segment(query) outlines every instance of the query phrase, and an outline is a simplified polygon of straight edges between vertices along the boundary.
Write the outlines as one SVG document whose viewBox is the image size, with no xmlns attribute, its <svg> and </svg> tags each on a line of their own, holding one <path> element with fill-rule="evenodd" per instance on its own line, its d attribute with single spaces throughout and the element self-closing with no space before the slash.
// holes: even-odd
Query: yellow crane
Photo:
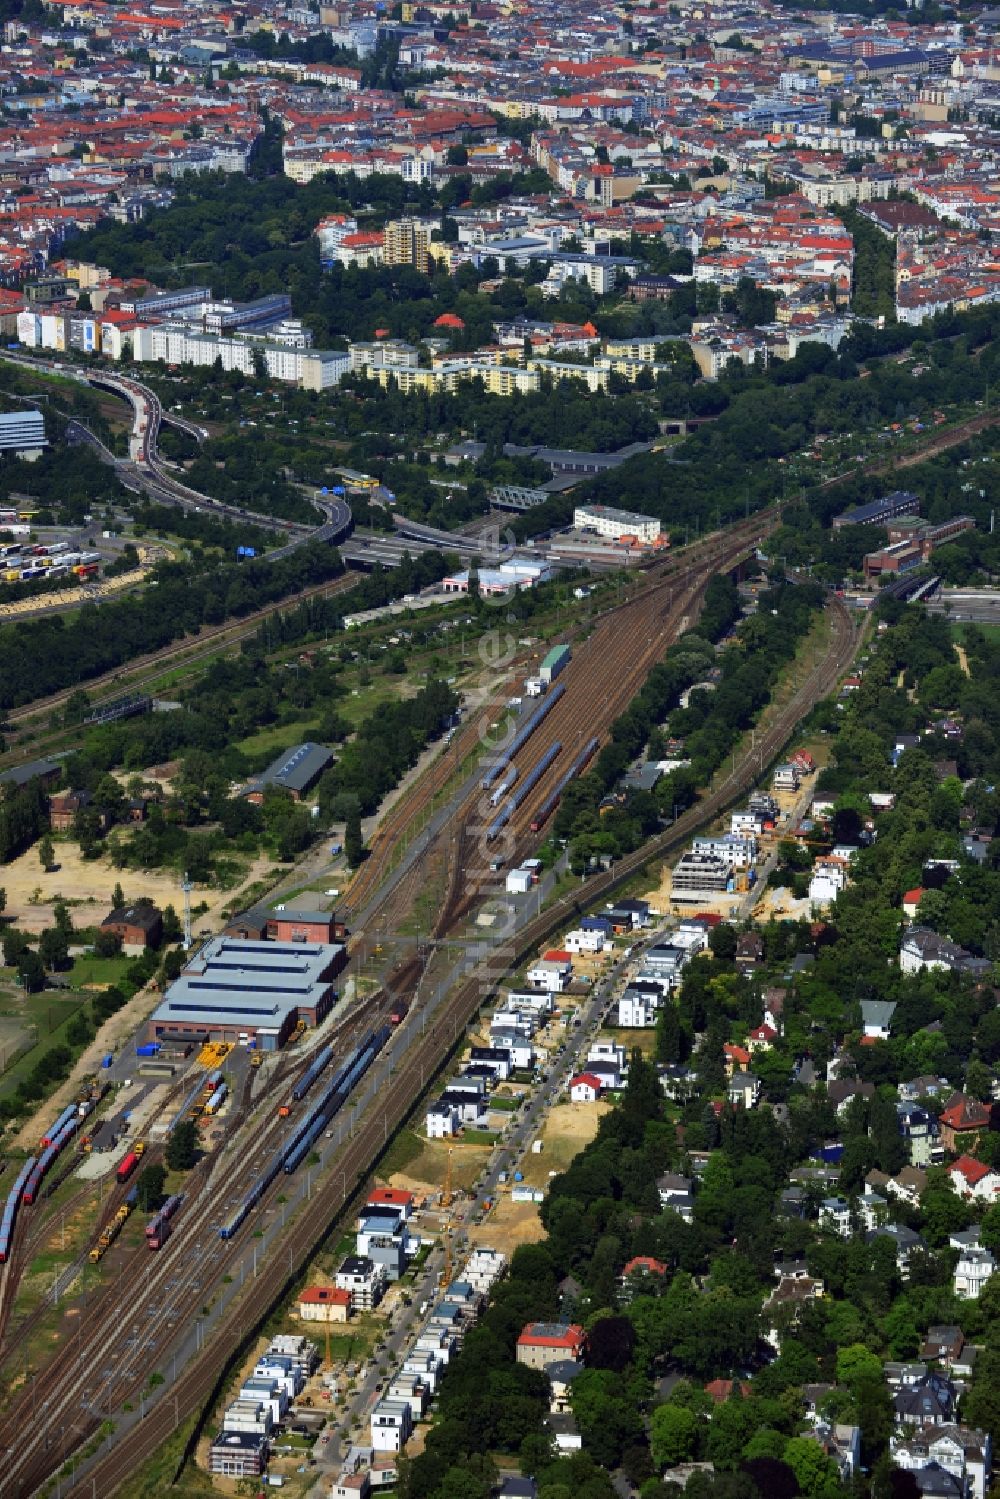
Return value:
<svg viewBox="0 0 1000 1499">
<path fill-rule="evenodd" d="M 450 1214 L 450 1210 L 445 1225 L 445 1263 L 440 1284 L 445 1287 L 450 1283 L 452 1276 L 452 1240 Z M 453 1148 L 449 1146 L 447 1154 L 447 1164 L 444 1190 L 442 1196 L 442 1207 L 449 1211 L 453 1200 L 452 1182 Z"/>
</svg>

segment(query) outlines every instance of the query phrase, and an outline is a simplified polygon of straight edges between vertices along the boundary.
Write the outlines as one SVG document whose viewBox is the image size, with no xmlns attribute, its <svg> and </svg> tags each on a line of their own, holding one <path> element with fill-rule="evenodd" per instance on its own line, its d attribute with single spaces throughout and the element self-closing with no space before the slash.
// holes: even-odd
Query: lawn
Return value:
<svg viewBox="0 0 1000 1499">
<path fill-rule="evenodd" d="M 966 632 L 970 627 L 982 632 L 988 641 L 994 642 L 1000 639 L 1000 624 L 984 624 L 964 622 L 951 624 L 951 632 L 953 639 L 964 642 Z"/>
<path fill-rule="evenodd" d="M 283 751 L 303 742 L 315 740 L 318 734 L 317 724 L 306 720 L 295 720 L 268 726 L 236 742 L 235 747 L 248 756 L 254 758 L 265 755 L 273 758 Z"/>
<path fill-rule="evenodd" d="M 67 975 L 74 988 L 81 989 L 89 986 L 114 984 L 124 977 L 131 961 L 127 956 L 101 958 L 94 956 L 85 956 L 76 959 Z"/>
<path fill-rule="evenodd" d="M 70 1045 L 65 1036 L 66 1026 L 84 1002 L 79 996 L 71 999 L 57 998 L 50 993 L 27 996 L 21 1012 L 27 1022 L 36 1027 L 37 1041 L 13 1060 L 0 1079 L 0 1096 L 9 1095 L 23 1077 L 27 1076 L 41 1056 L 56 1044 Z M 75 1058 L 83 1048 L 69 1046 Z"/>
</svg>

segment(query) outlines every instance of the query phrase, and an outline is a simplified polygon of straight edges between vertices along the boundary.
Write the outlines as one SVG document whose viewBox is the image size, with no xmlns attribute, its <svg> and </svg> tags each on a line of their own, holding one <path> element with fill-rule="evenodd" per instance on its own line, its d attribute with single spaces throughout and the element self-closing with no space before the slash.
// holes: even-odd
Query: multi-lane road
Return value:
<svg viewBox="0 0 1000 1499">
<path fill-rule="evenodd" d="M 56 363 L 0 351 L 0 359 L 37 374 L 41 372 L 78 380 L 94 389 L 108 391 L 128 403 L 134 415 L 130 458 L 117 458 L 87 425 L 74 418 L 69 425 L 69 435 L 94 447 L 125 487 L 136 493 L 144 492 L 159 503 L 212 512 L 236 521 L 246 521 L 281 533 L 287 538 L 281 547 L 265 554 L 270 561 L 285 556 L 307 542 L 336 542 L 347 537 L 352 529 L 352 513 L 346 500 L 341 496 L 317 494 L 312 498 L 322 518 L 316 526 L 310 527 L 221 502 L 182 483 L 168 469 L 158 450 L 158 435 L 163 424 L 174 426 L 201 443 L 206 437 L 205 430 L 175 413 L 164 411 L 157 393 L 137 379 L 106 372 L 76 371 Z"/>
</svg>

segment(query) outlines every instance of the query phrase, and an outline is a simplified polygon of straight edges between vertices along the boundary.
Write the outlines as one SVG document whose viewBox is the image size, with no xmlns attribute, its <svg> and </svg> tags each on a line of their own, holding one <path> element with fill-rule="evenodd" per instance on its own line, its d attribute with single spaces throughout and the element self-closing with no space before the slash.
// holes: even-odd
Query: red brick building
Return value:
<svg viewBox="0 0 1000 1499">
<path fill-rule="evenodd" d="M 162 914 L 152 903 L 141 902 L 119 907 L 111 911 L 101 924 L 102 931 L 109 931 L 120 936 L 124 947 L 146 948 L 158 946 L 162 936 Z"/>
</svg>

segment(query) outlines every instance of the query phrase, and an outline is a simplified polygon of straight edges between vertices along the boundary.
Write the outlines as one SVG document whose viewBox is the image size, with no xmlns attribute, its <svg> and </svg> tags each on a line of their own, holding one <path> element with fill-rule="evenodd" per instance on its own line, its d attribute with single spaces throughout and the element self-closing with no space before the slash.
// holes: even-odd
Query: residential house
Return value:
<svg viewBox="0 0 1000 1499">
<path fill-rule="evenodd" d="M 651 921 L 650 905 L 647 901 L 635 899 L 624 899 L 614 903 L 607 911 L 607 916 L 611 923 L 613 931 L 619 932 L 648 927 Z"/>
<path fill-rule="evenodd" d="M 571 956 L 567 953 L 563 954 L 547 953 L 543 958 L 534 962 L 527 970 L 526 977 L 528 984 L 551 993 L 564 992 L 571 982 L 573 970 Z"/>
<path fill-rule="evenodd" d="M 860 1003 L 863 1037 L 868 1040 L 889 1040 L 891 1032 L 891 1023 L 896 1007 L 895 1002 L 866 1000 Z"/>
<path fill-rule="evenodd" d="M 760 1079 L 754 1074 L 749 1072 L 740 1071 L 733 1073 L 728 1082 L 727 1093 L 729 1101 L 732 1105 L 749 1109 L 755 1107 L 760 1097 L 761 1087 Z"/>
<path fill-rule="evenodd" d="M 626 1263 L 619 1278 L 622 1300 L 630 1301 L 634 1295 L 646 1293 L 667 1275 L 668 1266 L 651 1256 L 635 1256 Z M 552 1369 L 548 1375 L 552 1380 Z"/>
<path fill-rule="evenodd" d="M 304 1289 L 299 1295 L 297 1302 L 298 1315 L 302 1320 L 326 1323 L 347 1323 L 352 1305 L 351 1291 L 333 1286 L 315 1286 Z"/>
<path fill-rule="evenodd" d="M 572 1385 L 584 1371 L 585 1367 L 582 1362 L 569 1358 L 563 1358 L 548 1364 L 544 1371 L 550 1382 L 550 1397 L 549 1410 L 551 1415 L 563 1415 L 571 1412 Z"/>
<path fill-rule="evenodd" d="M 748 1070 L 752 1059 L 749 1049 L 736 1043 L 723 1042 L 724 1067 L 727 1078 L 732 1078 L 735 1072 Z"/>
<path fill-rule="evenodd" d="M 904 1225 L 892 1223 L 879 1225 L 865 1235 L 868 1242 L 877 1239 L 887 1239 L 893 1244 L 901 1277 L 905 1280 L 908 1274 L 909 1261 L 914 1252 L 926 1250 L 926 1245 L 920 1235 Z"/>
<path fill-rule="evenodd" d="M 922 1359 L 941 1364 L 952 1368 L 961 1357 L 964 1346 L 964 1334 L 959 1326 L 952 1324 L 946 1325 L 933 1325 L 928 1327 L 920 1354 Z"/>
<path fill-rule="evenodd" d="M 948 1378 L 938 1373 L 928 1372 L 919 1380 L 900 1389 L 893 1397 L 894 1419 L 897 1425 L 907 1425 L 921 1427 L 947 1424 L 954 1419 L 957 1402 L 956 1390 Z"/>
<path fill-rule="evenodd" d="M 661 989 L 654 985 L 641 985 L 637 983 L 627 987 L 618 1000 L 617 1022 L 619 1027 L 627 1029 L 650 1028 L 656 1025 L 659 1012 L 663 1002 L 663 994 Z"/>
<path fill-rule="evenodd" d="M 763 940 L 759 933 L 755 931 L 740 933 L 737 939 L 734 961 L 738 970 L 745 972 L 749 971 L 764 961 L 764 945 Z"/>
<path fill-rule="evenodd" d="M 789 762 L 778 766 L 775 770 L 772 779 L 773 788 L 777 792 L 793 793 L 799 790 L 800 782 L 800 772 L 794 764 Z"/>
<path fill-rule="evenodd" d="M 964 1154 L 947 1167 L 948 1174 L 956 1192 L 961 1196 L 991 1204 L 995 1201 L 1000 1190 L 1000 1174 L 970 1155 Z"/>
<path fill-rule="evenodd" d="M 134 952 L 157 947 L 161 941 L 163 927 L 161 914 L 157 907 L 150 902 L 137 902 L 115 908 L 101 921 L 101 930 L 119 936 L 124 950 Z"/>
<path fill-rule="evenodd" d="M 571 1412 L 559 1415 L 549 1415 L 546 1423 L 552 1435 L 557 1453 L 570 1453 L 582 1450 L 582 1438 L 575 1419 Z"/>
<path fill-rule="evenodd" d="M 604 1086 L 601 1078 L 592 1072 L 584 1072 L 572 1077 L 570 1084 L 570 1097 L 573 1102 L 586 1103 L 594 1103 L 599 1100 L 603 1092 Z"/>
<path fill-rule="evenodd" d="M 425 1115 L 425 1131 L 428 1139 L 441 1139 L 450 1138 L 458 1134 L 461 1127 L 461 1120 L 457 1109 L 451 1104 L 438 1101 L 428 1106 Z"/>
<path fill-rule="evenodd" d="M 997 1265 L 993 1255 L 988 1249 L 978 1246 L 969 1246 L 961 1251 L 953 1273 L 953 1290 L 955 1295 L 961 1299 L 978 1299 L 986 1283 L 996 1271 Z"/>
<path fill-rule="evenodd" d="M 959 1092 L 954 1092 L 948 1100 L 939 1118 L 942 1144 L 949 1152 L 958 1153 L 974 1147 L 980 1133 L 989 1129 L 990 1111 L 984 1104 Z"/>
<path fill-rule="evenodd" d="M 334 1277 L 336 1288 L 350 1292 L 353 1310 L 372 1310 L 378 1306 L 386 1289 L 387 1279 L 385 1268 L 365 1256 L 352 1255 L 345 1258 Z"/>
<path fill-rule="evenodd" d="M 749 1032 L 747 1039 L 747 1049 L 752 1055 L 760 1051 L 768 1051 L 772 1049 L 774 1043 L 778 1038 L 778 1031 L 766 1022 Z"/>
<path fill-rule="evenodd" d="M 913 1208 L 918 1208 L 923 1194 L 927 1186 L 927 1173 L 922 1167 L 908 1166 L 901 1169 L 889 1183 L 888 1189 L 891 1194 Z"/>
<path fill-rule="evenodd" d="M 824 1199 L 820 1204 L 818 1218 L 819 1226 L 832 1231 L 844 1238 L 850 1237 L 852 1232 L 850 1203 L 840 1195 Z"/>
<path fill-rule="evenodd" d="M 604 934 L 599 930 L 580 928 L 567 933 L 564 939 L 564 946 L 566 951 L 571 954 L 589 954 L 596 955 L 603 951 L 606 941 Z"/>
<path fill-rule="evenodd" d="M 940 1163 L 944 1156 L 944 1149 L 940 1139 L 940 1129 L 937 1118 L 921 1105 L 914 1102 L 899 1102 L 896 1107 L 900 1133 L 908 1143 L 911 1164 L 917 1167 Z"/>
<path fill-rule="evenodd" d="M 407 1400 L 383 1399 L 376 1404 L 371 1414 L 371 1444 L 376 1452 L 402 1453 L 413 1430 L 412 1408 Z"/>
<path fill-rule="evenodd" d="M 927 927 L 913 926 L 905 932 L 900 946 L 899 965 L 903 973 L 912 974 L 924 971 L 951 971 L 960 965 L 963 959 L 969 956 L 966 951 L 953 942 Z"/>
<path fill-rule="evenodd" d="M 936 1470 L 954 1478 L 960 1486 L 954 1491 L 961 1499 L 985 1499 L 989 1483 L 992 1465 L 992 1444 L 989 1432 L 951 1424 L 908 1431 L 890 1440 L 890 1455 L 895 1466 L 918 1475 Z M 944 1490 L 921 1485 L 921 1493 L 948 1493 Z"/>
<path fill-rule="evenodd" d="M 705 1392 L 715 1405 L 723 1405 L 732 1398 L 735 1388 L 743 1399 L 749 1399 L 753 1393 L 751 1385 L 746 1380 L 738 1381 L 726 1378 L 718 1378 L 704 1385 Z"/>
<path fill-rule="evenodd" d="M 518 1338 L 515 1361 L 536 1369 L 546 1369 L 549 1365 L 564 1359 L 582 1361 L 586 1346 L 586 1334 L 581 1326 L 571 1323 L 556 1323 L 537 1322 L 526 1324 Z"/>
<path fill-rule="evenodd" d="M 657 1189 L 662 1207 L 676 1212 L 687 1222 L 693 1222 L 693 1179 L 671 1172 L 666 1172 L 657 1179 Z"/>
</svg>

